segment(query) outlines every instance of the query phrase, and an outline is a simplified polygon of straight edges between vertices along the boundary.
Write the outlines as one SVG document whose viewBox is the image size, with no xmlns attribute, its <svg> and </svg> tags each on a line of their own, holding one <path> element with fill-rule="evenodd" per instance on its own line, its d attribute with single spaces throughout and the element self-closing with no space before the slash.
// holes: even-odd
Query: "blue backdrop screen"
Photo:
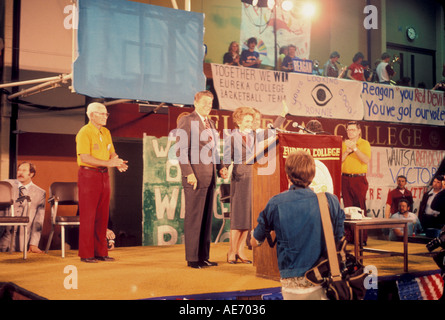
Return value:
<svg viewBox="0 0 445 320">
<path fill-rule="evenodd" d="M 167 8 L 123 0 L 79 0 L 78 56 L 73 66 L 73 87 L 77 93 L 97 98 L 133 99 L 185 104 L 193 104 L 194 93 L 205 89 L 205 77 L 203 71 L 204 52 L 203 45 L 203 14 Z"/>
</svg>

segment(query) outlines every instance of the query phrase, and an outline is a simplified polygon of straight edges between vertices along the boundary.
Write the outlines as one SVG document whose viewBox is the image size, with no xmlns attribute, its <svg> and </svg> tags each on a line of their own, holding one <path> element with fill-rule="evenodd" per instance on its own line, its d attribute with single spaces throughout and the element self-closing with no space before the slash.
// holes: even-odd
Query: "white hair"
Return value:
<svg viewBox="0 0 445 320">
<path fill-rule="evenodd" d="M 103 111 L 104 107 L 106 111 L 106 106 L 104 104 L 96 102 L 94 102 L 88 105 L 86 113 L 89 119 L 91 117 L 91 113 L 94 112 Z"/>
</svg>

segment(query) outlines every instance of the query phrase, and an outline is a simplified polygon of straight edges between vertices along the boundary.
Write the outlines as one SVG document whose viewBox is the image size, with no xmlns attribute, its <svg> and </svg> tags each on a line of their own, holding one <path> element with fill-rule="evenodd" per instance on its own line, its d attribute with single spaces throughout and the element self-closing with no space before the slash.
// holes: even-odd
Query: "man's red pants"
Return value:
<svg viewBox="0 0 445 320">
<path fill-rule="evenodd" d="M 363 214 L 366 216 L 367 212 L 366 205 L 366 196 L 368 188 L 368 182 L 366 176 L 350 177 L 342 175 L 342 192 L 343 204 L 345 208 L 353 206 L 361 208 L 363 210 Z M 354 239 L 352 232 L 349 228 L 345 228 L 345 236 L 348 242 L 353 243 Z M 367 242 L 367 232 L 365 229 L 363 232 L 363 237 L 362 241 Z"/>
<path fill-rule="evenodd" d="M 79 233 L 79 251 L 78 255 L 82 258 L 91 258 L 97 256 L 108 256 L 108 250 L 106 236 L 107 227 L 108 227 L 110 195 L 110 185 L 108 172 L 100 172 L 91 170 L 80 166 L 78 174 L 79 215 L 80 220 Z"/>
</svg>

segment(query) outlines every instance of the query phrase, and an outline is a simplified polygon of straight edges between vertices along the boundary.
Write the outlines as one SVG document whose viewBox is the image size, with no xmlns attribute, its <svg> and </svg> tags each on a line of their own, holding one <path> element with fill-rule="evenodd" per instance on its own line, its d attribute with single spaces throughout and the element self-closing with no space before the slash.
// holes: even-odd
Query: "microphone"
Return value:
<svg viewBox="0 0 445 320">
<path fill-rule="evenodd" d="M 275 128 L 272 123 L 268 123 L 267 126 L 268 129 L 274 130 L 278 132 L 284 133 L 288 133 L 295 134 L 296 132 L 284 130 L 283 129 Z"/>
<path fill-rule="evenodd" d="M 298 124 L 298 122 L 293 122 L 292 125 L 292 127 L 297 128 L 306 132 L 310 134 L 316 135 L 316 133 L 312 131 L 311 131 L 304 127 Z"/>
</svg>

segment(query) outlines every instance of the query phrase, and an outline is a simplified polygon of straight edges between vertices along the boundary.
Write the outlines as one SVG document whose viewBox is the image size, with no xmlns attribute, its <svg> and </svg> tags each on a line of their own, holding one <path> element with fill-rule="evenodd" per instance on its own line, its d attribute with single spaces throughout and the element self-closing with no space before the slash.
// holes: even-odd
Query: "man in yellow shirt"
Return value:
<svg viewBox="0 0 445 320">
<path fill-rule="evenodd" d="M 121 172 L 126 171 L 128 167 L 127 162 L 119 158 L 115 151 L 110 132 L 105 126 L 109 115 L 104 104 L 95 102 L 88 105 L 87 112 L 89 123 L 81 128 L 76 137 L 77 161 L 79 166 L 78 179 L 79 205 L 80 226 L 79 227 L 79 256 L 83 262 L 111 261 L 115 259 L 108 256 L 108 249 L 106 237 L 106 232 L 108 224 L 110 195 L 110 185 L 108 172 L 108 168 L 115 167 Z"/>
<path fill-rule="evenodd" d="M 343 142 L 342 149 L 342 195 L 344 207 L 350 207 L 352 206 L 361 208 L 366 216 L 366 195 L 368 188 L 368 182 L 366 176 L 371 155 L 371 148 L 369 142 L 361 138 L 361 128 L 359 123 L 353 121 L 348 123 L 346 127 L 348 139 Z M 348 241 L 352 241 L 348 236 L 348 231 L 346 229 L 345 231 Z"/>
</svg>

